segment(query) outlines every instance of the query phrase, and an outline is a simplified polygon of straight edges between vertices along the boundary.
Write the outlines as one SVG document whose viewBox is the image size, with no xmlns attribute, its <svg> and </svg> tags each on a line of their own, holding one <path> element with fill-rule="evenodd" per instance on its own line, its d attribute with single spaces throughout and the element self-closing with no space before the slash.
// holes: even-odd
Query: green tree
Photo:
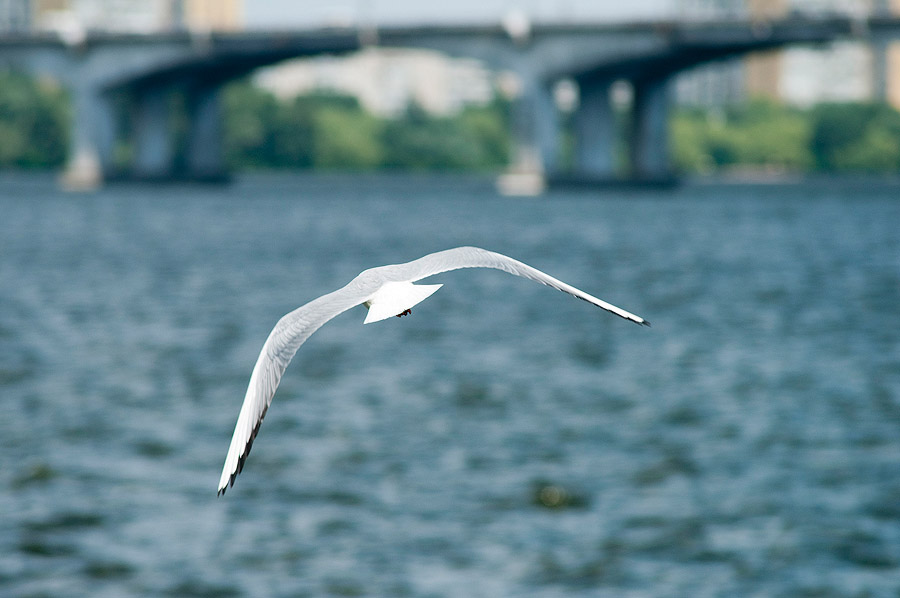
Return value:
<svg viewBox="0 0 900 598">
<path fill-rule="evenodd" d="M 676 112 L 670 122 L 670 141 L 673 164 L 676 170 L 681 172 L 698 173 L 710 172 L 716 165 L 709 146 L 709 134 L 708 129 L 710 124 L 706 122 L 708 117 L 704 112 L 698 110 L 685 109 Z"/>
<path fill-rule="evenodd" d="M 272 153 L 270 166 L 281 168 L 311 168 L 314 163 L 314 134 L 313 121 L 315 108 L 307 98 L 299 97 L 290 102 L 279 104 L 273 114 L 271 134 Z"/>
<path fill-rule="evenodd" d="M 16 72 L 0 72 L 0 141 L 0 167 L 36 168 L 59 167 L 63 165 L 67 157 L 69 121 L 69 105 L 66 93 L 52 81 L 33 78 Z"/>
<path fill-rule="evenodd" d="M 313 165 L 317 168 L 370 170 L 380 166 L 382 159 L 382 147 L 379 141 L 381 123 L 374 117 L 358 109 L 349 111 L 335 106 L 329 106 L 318 109 L 313 117 L 314 140 L 313 149 Z"/>
<path fill-rule="evenodd" d="M 498 169 L 508 164 L 511 151 L 509 104 L 499 99 L 495 99 L 491 104 L 483 107 L 476 106 L 467 108 L 460 114 L 459 119 L 461 125 L 473 139 L 477 140 L 480 152 L 478 162 L 482 168 Z"/>
<path fill-rule="evenodd" d="M 885 104 L 867 103 L 830 103 L 817 106 L 810 112 L 813 123 L 812 148 L 817 169 L 824 171 L 851 171 L 890 172 L 900 169 L 900 113 Z"/>
<path fill-rule="evenodd" d="M 812 162 L 809 146 L 811 132 L 808 118 L 799 111 L 770 102 L 756 100 L 730 115 L 729 120 L 737 131 L 734 140 L 734 151 L 736 163 L 760 166 L 775 166 L 795 171 L 808 169 Z"/>
<path fill-rule="evenodd" d="M 421 170 L 467 170 L 495 168 L 505 164 L 509 149 L 509 142 L 501 114 L 496 110 L 491 118 L 489 112 L 472 109 L 454 117 L 437 117 L 429 115 L 419 105 L 411 104 L 402 116 L 385 123 L 382 139 L 385 150 L 384 164 L 387 168 Z M 497 124 L 489 124 L 492 117 Z"/>
<path fill-rule="evenodd" d="M 452 170 L 497 169 L 507 165 L 510 151 L 509 104 L 498 99 L 486 106 L 466 108 L 457 115 L 447 117 L 430 115 L 417 105 L 412 105 L 398 118 L 382 119 L 366 112 L 355 97 L 320 91 L 284 102 L 244 81 L 229 85 L 224 92 L 226 156 L 231 167 L 271 168 L 373 169 Z"/>
<path fill-rule="evenodd" d="M 878 173 L 896 171 L 900 165 L 900 138 L 885 130 L 869 126 L 860 138 L 842 148 L 834 157 L 834 170 L 841 171 L 852 171 Z"/>
<path fill-rule="evenodd" d="M 279 106 L 277 99 L 271 94 L 251 85 L 246 80 L 226 86 L 223 91 L 224 137 L 226 162 L 232 167 L 247 167 L 256 168 L 272 166 L 275 159 L 273 135 L 276 127 L 275 119 Z"/>
<path fill-rule="evenodd" d="M 691 109 L 677 111 L 670 124 L 674 161 L 677 168 L 686 172 L 705 172 L 716 168 L 737 166 L 772 167 L 796 171 L 807 170 L 813 161 L 809 148 L 811 133 L 810 118 L 800 111 L 766 101 L 754 101 L 747 104 L 732 106 L 722 112 L 712 113 Z"/>
</svg>

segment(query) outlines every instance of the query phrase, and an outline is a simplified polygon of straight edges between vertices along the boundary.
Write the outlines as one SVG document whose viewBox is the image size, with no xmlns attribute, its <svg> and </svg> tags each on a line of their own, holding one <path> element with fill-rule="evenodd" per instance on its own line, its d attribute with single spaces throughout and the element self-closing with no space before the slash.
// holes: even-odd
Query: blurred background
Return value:
<svg viewBox="0 0 900 598">
<path fill-rule="evenodd" d="M 460 0 L 446 6 L 410 1 L 0 0 L 0 579 L 0 596 L 721 597 L 900 598 L 900 4 L 886 0 L 657 0 L 640 3 Z M 539 285 L 495 271 L 449 272 L 433 278 L 446 286 L 406 317 L 362 327 L 363 308 L 344 313 L 312 336 L 288 368 L 244 471 L 224 497 L 216 498 L 216 485 L 253 364 L 270 329 L 284 313 L 346 283 L 362 270 L 467 243 L 506 253 L 654 322 L 640 328 Z"/>
<path fill-rule="evenodd" d="M 539 192 L 547 181 L 593 184 L 618 180 L 666 183 L 687 176 L 721 175 L 746 180 L 773 180 L 819 173 L 863 173 L 893 176 L 900 167 L 900 5 L 892 1 L 658 0 L 632 7 L 583 2 L 460 2 L 441 8 L 414 3 L 362 0 L 337 4 L 184 0 L 127 1 L 123 0 L 4 0 L 0 5 L 0 100 L 3 141 L 0 168 L 58 169 L 67 188 L 93 188 L 105 180 L 221 180 L 247 170 L 409 170 L 507 173 L 499 183 L 512 192 Z"/>
</svg>

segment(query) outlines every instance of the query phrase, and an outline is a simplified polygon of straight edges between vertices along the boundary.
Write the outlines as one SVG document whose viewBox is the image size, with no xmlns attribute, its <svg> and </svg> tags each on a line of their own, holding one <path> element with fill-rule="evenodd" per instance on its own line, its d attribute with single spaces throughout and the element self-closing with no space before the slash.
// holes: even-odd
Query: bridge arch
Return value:
<svg viewBox="0 0 900 598">
<path fill-rule="evenodd" d="M 614 176 L 611 159 L 613 114 L 609 90 L 614 81 L 627 80 L 633 88 L 629 176 L 643 180 L 670 176 L 666 141 L 669 83 L 674 74 L 698 64 L 760 50 L 800 43 L 826 43 L 840 37 L 867 34 L 868 28 L 849 18 L 795 19 L 766 23 L 736 22 L 689 24 L 673 22 L 588 25 L 535 25 L 514 35 L 500 26 L 393 27 L 374 30 L 341 29 L 291 32 L 259 32 L 194 35 L 183 32 L 155 35 L 92 34 L 67 44 L 53 36 L 0 40 L 0 63 L 20 62 L 32 72 L 50 69 L 70 88 L 75 106 L 71 176 L 73 183 L 115 173 L 113 154 L 117 136 L 116 96 L 131 96 L 135 105 L 135 156 L 129 173 L 146 178 L 170 178 L 174 173 L 174 153 L 166 128 L 166 95 L 176 89 L 185 95 L 189 117 L 184 177 L 209 178 L 223 175 L 218 91 L 222 84 L 262 66 L 296 57 L 354 52 L 365 45 L 429 48 L 454 56 L 479 59 L 492 69 L 513 71 L 521 80 L 522 92 L 517 107 L 514 132 L 518 139 L 517 159 L 551 176 L 559 171 L 559 118 L 552 97 L 553 84 L 567 77 L 578 82 L 582 100 L 574 119 L 578 140 L 576 175 L 604 179 Z"/>
</svg>

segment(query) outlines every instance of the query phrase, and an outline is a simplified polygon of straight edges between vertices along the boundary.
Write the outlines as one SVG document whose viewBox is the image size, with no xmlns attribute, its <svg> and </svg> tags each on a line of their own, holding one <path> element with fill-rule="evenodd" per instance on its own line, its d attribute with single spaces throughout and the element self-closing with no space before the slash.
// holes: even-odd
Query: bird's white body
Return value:
<svg viewBox="0 0 900 598">
<path fill-rule="evenodd" d="M 512 258 L 476 247 L 459 247 L 430 254 L 410 262 L 365 270 L 344 287 L 320 297 L 287 314 L 278 321 L 264 344 L 254 368 L 235 428 L 218 487 L 219 494 L 224 493 L 240 472 L 285 369 L 302 343 L 322 325 L 346 310 L 362 304 L 369 308 L 364 324 L 410 313 L 409 309 L 434 293 L 441 285 L 414 285 L 415 281 L 449 270 L 478 267 L 497 269 L 553 287 L 638 324 L 649 325 L 646 320 L 599 299 Z"/>
<path fill-rule="evenodd" d="M 364 303 L 369 310 L 363 324 L 367 324 L 407 313 L 411 308 L 425 299 L 438 290 L 443 284 L 429 285 L 416 285 L 410 282 L 401 281 L 397 282 L 387 282 Z"/>
</svg>

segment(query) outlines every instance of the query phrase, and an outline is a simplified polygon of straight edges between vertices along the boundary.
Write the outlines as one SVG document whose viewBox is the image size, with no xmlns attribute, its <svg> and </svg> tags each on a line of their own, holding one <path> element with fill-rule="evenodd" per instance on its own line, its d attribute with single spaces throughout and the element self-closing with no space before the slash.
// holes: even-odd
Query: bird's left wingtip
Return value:
<svg viewBox="0 0 900 598">
<path fill-rule="evenodd" d="M 641 319 L 643 320 L 639 323 L 642 325 L 647 327 L 651 327 L 651 323 L 647 320 L 645 319 Z"/>
</svg>

